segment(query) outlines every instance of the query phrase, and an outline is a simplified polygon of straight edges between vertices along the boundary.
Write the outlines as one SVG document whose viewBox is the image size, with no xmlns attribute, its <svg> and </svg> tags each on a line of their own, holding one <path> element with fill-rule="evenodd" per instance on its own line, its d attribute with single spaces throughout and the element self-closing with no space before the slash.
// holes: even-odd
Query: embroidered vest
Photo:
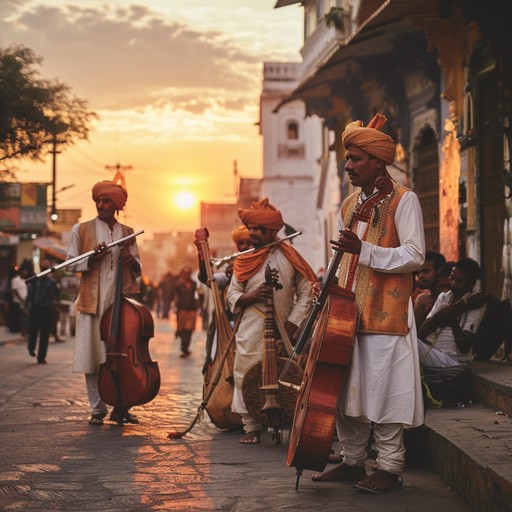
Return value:
<svg viewBox="0 0 512 512">
<path fill-rule="evenodd" d="M 99 265 L 93 265 L 88 271 L 82 273 L 77 306 L 77 310 L 84 313 L 97 314 L 98 308 L 100 269 Z M 80 224 L 80 255 L 92 250 L 98 245 L 96 238 L 96 224 L 94 219 Z M 123 269 L 123 293 L 129 294 L 138 292 L 139 288 L 137 284 L 135 275 L 131 271 L 129 268 Z M 127 236 L 133 233 L 133 229 L 127 226 L 120 224 L 122 229 L 123 237 Z"/>
<path fill-rule="evenodd" d="M 369 334 L 382 334 L 405 335 L 408 331 L 408 307 L 413 285 L 413 276 L 411 272 L 403 273 L 385 273 L 374 270 L 368 266 L 358 265 L 359 255 L 347 254 L 343 255 L 339 271 L 339 280 L 340 286 L 351 287 L 354 274 L 358 273 L 355 294 L 359 319 L 358 332 Z M 399 247 L 400 243 L 394 219 L 399 202 L 403 195 L 408 189 L 394 182 L 394 191 L 377 208 L 373 210 L 362 239 L 370 243 L 383 247 Z M 344 201 L 341 207 L 341 214 L 345 227 L 349 225 L 352 214 L 356 207 L 359 192 L 355 192 Z"/>
</svg>

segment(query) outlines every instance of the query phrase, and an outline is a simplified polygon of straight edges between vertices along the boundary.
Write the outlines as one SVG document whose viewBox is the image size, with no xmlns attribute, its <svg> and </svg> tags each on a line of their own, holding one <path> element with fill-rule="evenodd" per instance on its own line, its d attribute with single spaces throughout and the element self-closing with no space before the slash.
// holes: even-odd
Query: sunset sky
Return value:
<svg viewBox="0 0 512 512">
<path fill-rule="evenodd" d="M 44 59 L 40 69 L 42 78 L 57 79 L 69 85 L 76 96 L 87 101 L 100 118 L 92 126 L 89 142 L 82 141 L 57 156 L 57 189 L 71 187 L 57 194 L 57 208 L 82 208 L 84 221 L 96 215 L 90 192 L 95 182 L 113 177 L 114 172 L 105 167 L 119 164 L 125 168 L 129 197 L 125 215 L 120 218 L 136 229 L 145 229 L 144 239 L 156 232 L 196 229 L 199 225 L 199 201 L 229 203 L 235 200 L 234 160 L 242 177 L 262 177 L 262 143 L 257 125 L 264 61 L 300 61 L 299 51 L 302 45 L 302 9 L 295 5 L 274 10 L 275 0 L 108 0 L 1 0 L 0 5 L 0 43 L 2 47 L 21 44 L 28 47 Z M 22 161 L 18 174 L 19 181 L 51 182 L 52 162 L 50 154 L 41 164 Z"/>
</svg>

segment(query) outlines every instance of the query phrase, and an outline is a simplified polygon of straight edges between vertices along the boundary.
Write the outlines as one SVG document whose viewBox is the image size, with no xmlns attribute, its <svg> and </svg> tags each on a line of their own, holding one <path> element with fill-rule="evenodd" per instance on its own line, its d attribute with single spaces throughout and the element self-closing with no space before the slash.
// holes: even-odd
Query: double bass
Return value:
<svg viewBox="0 0 512 512">
<path fill-rule="evenodd" d="M 296 490 L 303 468 L 322 472 L 326 465 L 332 443 L 340 398 L 344 390 L 350 364 L 357 323 L 357 310 L 355 302 L 355 293 L 333 283 L 344 252 L 336 250 L 323 279 L 320 293 L 299 336 L 294 352 L 300 354 L 307 342 L 311 344 L 302 382 L 299 388 L 284 380 L 286 368 L 281 375 L 280 382 L 298 391 L 299 395 L 297 399 L 286 464 L 296 468 Z M 389 177 L 381 177 L 376 180 L 377 191 L 366 199 L 353 213 L 348 229 L 353 230 L 356 221 L 368 222 L 373 209 L 393 192 L 393 183 Z M 309 337 L 314 325 L 313 338 Z"/>
<path fill-rule="evenodd" d="M 113 406 L 126 408 L 147 403 L 154 399 L 160 389 L 160 375 L 157 362 L 152 361 L 149 354 L 148 345 L 149 339 L 154 336 L 154 325 L 152 316 L 147 307 L 122 293 L 122 263 L 119 259 L 116 283 L 116 290 L 114 302 L 107 309 L 101 318 L 100 325 L 101 339 L 106 342 L 106 361 L 100 365 L 98 380 L 99 393 L 104 402 Z"/>
</svg>

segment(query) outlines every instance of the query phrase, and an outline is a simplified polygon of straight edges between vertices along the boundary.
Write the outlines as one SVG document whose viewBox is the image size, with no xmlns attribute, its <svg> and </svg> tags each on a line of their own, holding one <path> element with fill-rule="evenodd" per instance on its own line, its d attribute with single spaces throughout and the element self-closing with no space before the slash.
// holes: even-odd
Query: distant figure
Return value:
<svg viewBox="0 0 512 512">
<path fill-rule="evenodd" d="M 177 278 L 169 271 L 164 275 L 158 286 L 158 289 L 160 293 L 161 305 L 162 308 L 161 313 L 163 319 L 168 319 L 169 315 L 170 307 L 175 294 L 177 282 Z"/>
<path fill-rule="evenodd" d="M 26 322 L 24 318 L 26 314 L 25 306 L 27 294 L 27 286 L 23 278 L 20 274 L 20 266 L 14 266 L 9 269 L 8 277 L 9 276 L 8 288 L 9 288 L 7 323 L 10 332 L 15 333 L 19 332 L 23 335 L 26 335 Z"/>
<path fill-rule="evenodd" d="M 28 287 L 27 304 L 29 319 L 29 328 L 28 349 L 29 353 L 32 357 L 36 356 L 35 348 L 38 346 L 37 357 L 38 364 L 46 364 L 46 358 L 53 318 L 53 312 L 57 300 L 59 296 L 59 290 L 55 279 L 47 274 L 30 282 Z M 44 260 L 41 266 L 41 270 L 46 270 L 52 266 L 50 260 Z M 39 338 L 39 343 L 37 346 L 38 336 Z"/>
<path fill-rule="evenodd" d="M 177 326 L 176 337 L 181 338 L 181 353 L 180 358 L 187 358 L 191 353 L 189 349 L 192 335 L 195 328 L 197 313 L 197 283 L 191 278 L 192 270 L 189 266 L 184 266 L 180 273 L 175 292 L 175 297 L 177 317 Z"/>
</svg>

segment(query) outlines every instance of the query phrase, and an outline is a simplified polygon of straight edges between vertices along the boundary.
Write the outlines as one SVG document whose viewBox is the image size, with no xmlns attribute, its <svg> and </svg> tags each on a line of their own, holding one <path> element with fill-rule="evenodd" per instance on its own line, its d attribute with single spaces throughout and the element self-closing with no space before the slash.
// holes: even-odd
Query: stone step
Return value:
<svg viewBox="0 0 512 512">
<path fill-rule="evenodd" d="M 477 512 L 512 512 L 512 364 L 495 361 L 474 363 L 471 368 L 474 401 L 464 407 L 426 409 L 425 428 L 416 438 L 416 442 L 424 443 L 427 462 L 443 479 L 456 492 Z"/>
</svg>

